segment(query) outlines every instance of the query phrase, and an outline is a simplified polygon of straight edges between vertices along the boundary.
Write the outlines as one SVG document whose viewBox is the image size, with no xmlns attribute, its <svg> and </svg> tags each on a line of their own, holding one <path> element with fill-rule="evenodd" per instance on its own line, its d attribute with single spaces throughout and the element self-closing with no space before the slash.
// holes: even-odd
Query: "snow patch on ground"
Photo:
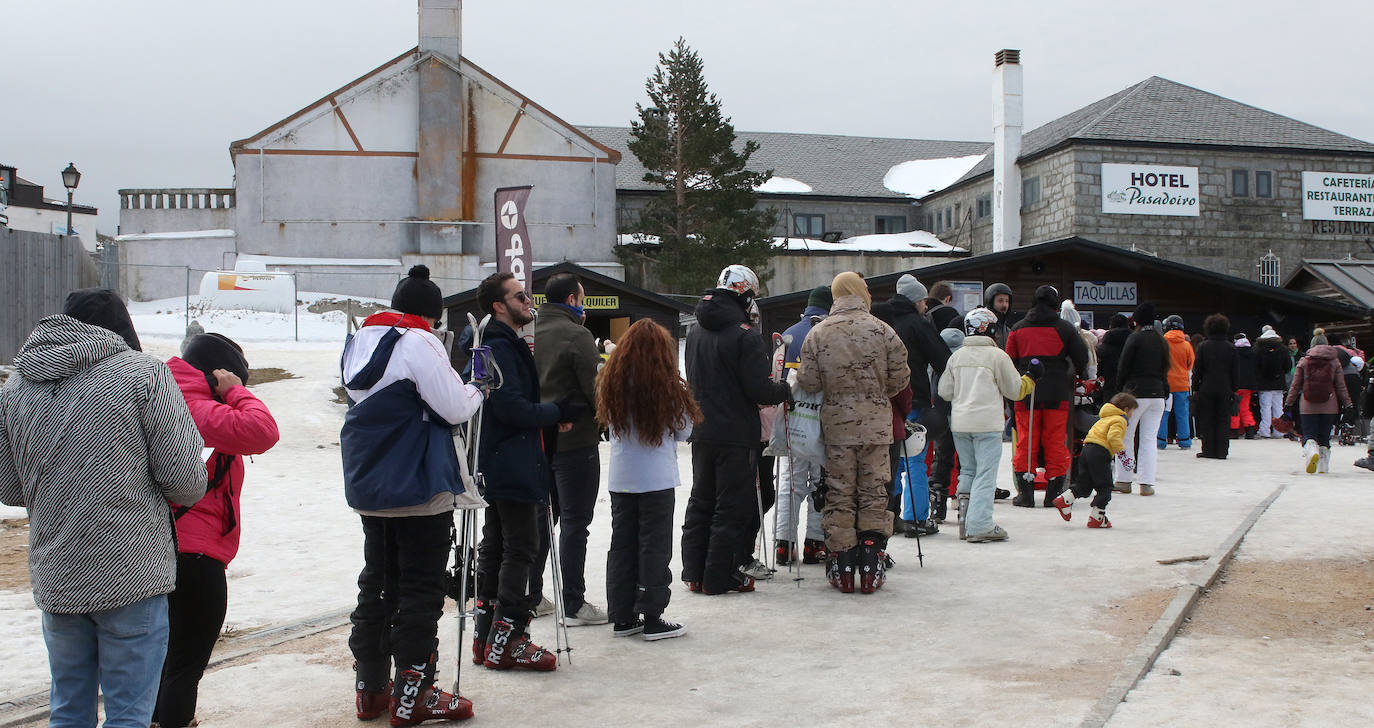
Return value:
<svg viewBox="0 0 1374 728">
<path fill-rule="evenodd" d="M 337 349 L 341 350 L 347 331 L 347 313 L 342 310 L 311 313 L 309 308 L 322 302 L 346 300 L 350 297 L 324 293 L 299 292 L 295 314 L 240 310 L 211 309 L 199 296 L 190 296 L 190 319 L 199 322 L 206 332 L 220 333 L 240 343 L 257 343 L 275 349 Z M 132 320 L 141 340 L 181 341 L 185 337 L 187 322 L 185 296 L 143 302 L 131 301 L 128 305 Z M 377 299 L 351 297 L 355 301 L 385 306 L 389 303 Z M 355 311 L 355 318 L 362 320 L 362 311 Z"/>
<path fill-rule="evenodd" d="M 809 193 L 814 191 L 811 186 L 801 181 L 791 178 L 773 176 L 769 178 L 767 181 L 755 188 L 755 192 L 774 193 Z"/>
<path fill-rule="evenodd" d="M 972 155 L 970 156 L 906 161 L 891 167 L 885 175 L 883 181 L 884 187 L 895 192 L 913 197 L 920 198 L 949 186 L 962 177 L 987 155 Z"/>
</svg>

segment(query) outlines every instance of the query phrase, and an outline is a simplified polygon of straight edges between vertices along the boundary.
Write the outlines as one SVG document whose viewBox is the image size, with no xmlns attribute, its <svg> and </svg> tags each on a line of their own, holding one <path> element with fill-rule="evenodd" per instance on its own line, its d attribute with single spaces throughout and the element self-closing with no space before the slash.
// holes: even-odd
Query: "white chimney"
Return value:
<svg viewBox="0 0 1374 728">
<path fill-rule="evenodd" d="M 1005 49 L 995 53 L 993 93 L 994 147 L 993 230 L 993 253 L 1018 247 L 1021 241 L 1021 176 L 1017 161 L 1021 152 L 1023 118 L 1022 67 L 1019 62 L 1019 50 Z"/>
<path fill-rule="evenodd" d="M 459 60 L 461 53 L 461 0 L 419 0 L 419 51 L 423 53 L 433 51 L 443 54 L 455 62 Z"/>
</svg>

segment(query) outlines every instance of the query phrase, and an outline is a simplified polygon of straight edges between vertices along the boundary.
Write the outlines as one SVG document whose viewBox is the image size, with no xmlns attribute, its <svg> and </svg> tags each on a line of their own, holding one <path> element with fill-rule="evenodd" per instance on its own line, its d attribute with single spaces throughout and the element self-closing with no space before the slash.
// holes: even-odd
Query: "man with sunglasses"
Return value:
<svg viewBox="0 0 1374 728">
<path fill-rule="evenodd" d="M 546 508 L 553 483 L 552 471 L 542 445 L 542 429 L 558 425 L 561 432 L 586 409 L 586 404 L 570 398 L 553 403 L 541 403 L 539 375 L 533 355 L 517 330 L 534 320 L 533 299 L 510 273 L 495 273 L 479 285 L 477 300 L 482 312 L 492 316 L 481 337 L 502 377 L 502 386 L 491 393 L 489 405 L 482 409 L 482 433 L 479 450 L 488 501 L 477 559 L 473 662 L 494 669 L 525 669 L 545 671 L 557 669 L 556 656 L 529 640 L 528 625 L 537 601 L 529 591 L 530 573 L 536 561 L 540 539 L 538 512 Z"/>
</svg>

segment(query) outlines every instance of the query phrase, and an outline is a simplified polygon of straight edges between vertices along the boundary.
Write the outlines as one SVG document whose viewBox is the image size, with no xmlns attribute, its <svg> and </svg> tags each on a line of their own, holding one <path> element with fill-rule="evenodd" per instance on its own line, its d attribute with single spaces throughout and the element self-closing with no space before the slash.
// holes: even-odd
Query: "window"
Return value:
<svg viewBox="0 0 1374 728">
<path fill-rule="evenodd" d="M 947 230 L 953 228 L 953 208 L 948 207 L 943 210 L 944 216 L 944 223 L 943 227 Z"/>
<path fill-rule="evenodd" d="M 987 193 L 977 197 L 976 205 L 977 215 L 977 219 L 982 220 L 992 216 L 992 193 Z"/>
<path fill-rule="evenodd" d="M 1273 198 L 1273 173 L 1270 171 L 1255 171 L 1255 196 L 1259 198 Z"/>
<path fill-rule="evenodd" d="M 795 235 L 819 238 L 824 233 L 825 223 L 825 216 L 817 214 L 793 214 L 793 234 Z"/>
<path fill-rule="evenodd" d="M 1232 182 L 1232 197 L 1249 197 L 1249 174 L 1248 170 L 1242 169 L 1234 169 L 1231 174 Z"/>
<path fill-rule="evenodd" d="M 1040 177 L 1036 176 L 1023 180 L 1022 185 L 1022 207 L 1028 207 L 1041 201 L 1041 186 Z"/>
<path fill-rule="evenodd" d="M 907 232 L 907 218 L 903 216 L 880 215 L 875 217 L 875 221 L 874 232 L 881 234 L 900 233 Z"/>
<path fill-rule="evenodd" d="M 1258 268 L 1260 269 L 1259 278 L 1260 283 L 1277 287 L 1281 284 L 1281 261 L 1271 250 L 1268 253 L 1260 258 Z M 1258 194 L 1258 179 L 1257 181 L 1257 196 Z"/>
<path fill-rule="evenodd" d="M 934 224 L 933 215 L 927 213 L 924 217 L 924 229 L 930 232 L 934 232 Z"/>
</svg>

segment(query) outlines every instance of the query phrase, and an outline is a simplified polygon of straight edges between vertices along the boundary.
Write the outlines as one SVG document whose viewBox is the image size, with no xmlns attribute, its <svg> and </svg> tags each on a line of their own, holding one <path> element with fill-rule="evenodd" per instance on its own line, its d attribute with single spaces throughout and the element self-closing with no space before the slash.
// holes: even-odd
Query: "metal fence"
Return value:
<svg viewBox="0 0 1374 728">
<path fill-rule="evenodd" d="M 0 303 L 0 362 L 11 362 L 37 322 L 45 316 L 61 312 L 67 295 L 73 290 L 97 286 L 101 281 L 101 273 L 78 238 L 10 229 L 0 229 Z"/>
</svg>

